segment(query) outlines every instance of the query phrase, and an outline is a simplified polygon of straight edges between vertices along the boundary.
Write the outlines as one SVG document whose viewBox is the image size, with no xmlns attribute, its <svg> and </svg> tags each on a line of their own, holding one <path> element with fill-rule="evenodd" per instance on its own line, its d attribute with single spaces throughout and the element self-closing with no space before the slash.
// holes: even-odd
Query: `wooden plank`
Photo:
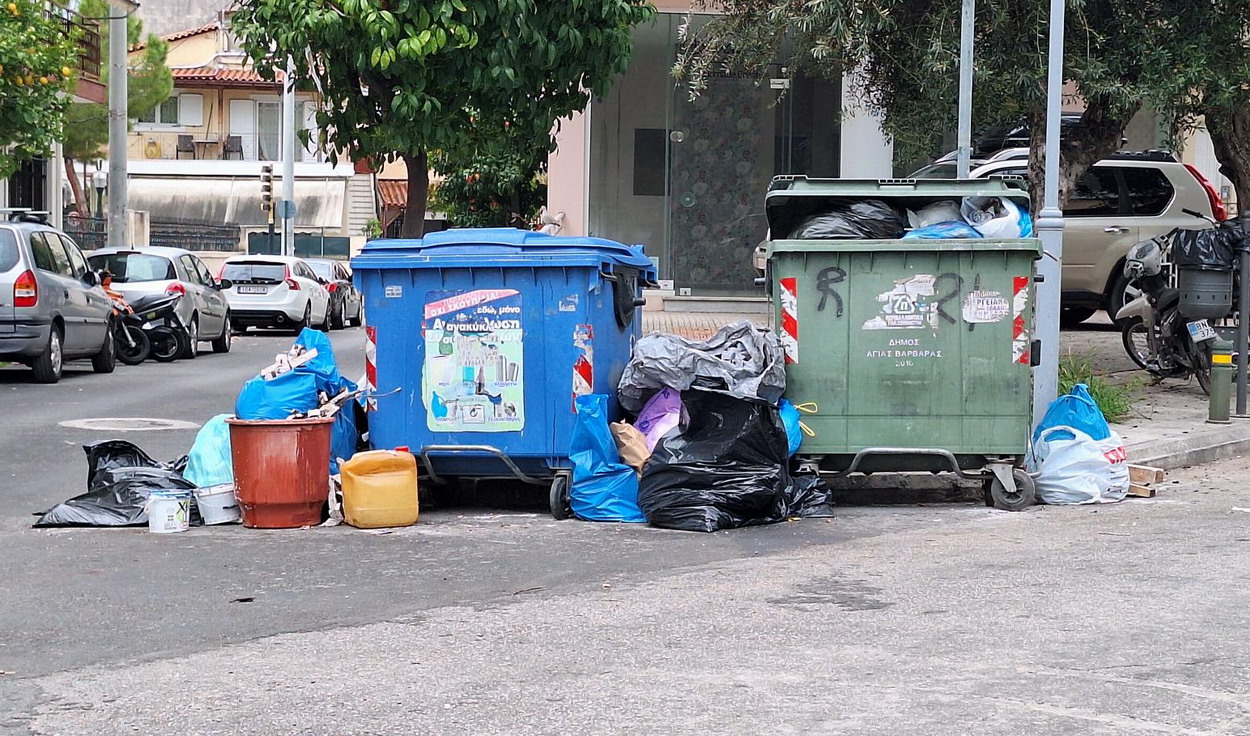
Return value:
<svg viewBox="0 0 1250 736">
<path fill-rule="evenodd" d="M 1159 483 L 1163 482 L 1165 475 L 1165 471 L 1158 468 L 1147 466 L 1129 464 L 1129 472 L 1131 482 L 1137 484 L 1146 484 Z"/>
<path fill-rule="evenodd" d="M 1128 492 L 1128 496 L 1144 498 L 1151 498 L 1155 496 L 1156 492 L 1154 488 L 1150 486 L 1132 483 Z"/>
</svg>

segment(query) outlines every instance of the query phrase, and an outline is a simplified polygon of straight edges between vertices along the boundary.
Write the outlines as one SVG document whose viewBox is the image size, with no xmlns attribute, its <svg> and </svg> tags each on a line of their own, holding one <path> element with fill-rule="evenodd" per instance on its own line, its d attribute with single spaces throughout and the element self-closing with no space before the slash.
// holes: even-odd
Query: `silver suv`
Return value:
<svg viewBox="0 0 1250 736">
<path fill-rule="evenodd" d="M 1122 273 L 1125 255 L 1134 244 L 1178 228 L 1198 229 L 1210 226 L 1204 221 L 1182 212 L 1187 208 L 1222 221 L 1228 215 L 1216 189 L 1194 167 L 1180 163 L 1170 151 L 1139 152 L 1120 152 L 1096 164 L 1077 181 L 1075 189 L 1064 211 L 1065 221 L 1062 279 L 1062 318 L 1065 324 L 1077 324 L 1104 308 L 1113 316 L 1125 302 L 1125 290 L 1128 284 Z M 970 173 L 972 179 L 997 175 L 1028 177 L 1028 149 L 1007 149 L 977 163 Z M 944 158 L 912 174 L 912 178 L 954 178 L 954 163 Z"/>
<path fill-rule="evenodd" d="M 8 216 L 8 221 L 0 223 L 0 360 L 20 362 L 30 366 L 38 383 L 55 383 L 61 378 L 64 360 L 90 357 L 95 372 L 111 374 L 115 365 L 114 339 L 111 327 L 112 303 L 101 287 L 98 274 L 90 270 L 82 252 L 68 236 L 49 225 L 37 214 L 21 210 L 7 210 L 0 213 Z"/>
</svg>

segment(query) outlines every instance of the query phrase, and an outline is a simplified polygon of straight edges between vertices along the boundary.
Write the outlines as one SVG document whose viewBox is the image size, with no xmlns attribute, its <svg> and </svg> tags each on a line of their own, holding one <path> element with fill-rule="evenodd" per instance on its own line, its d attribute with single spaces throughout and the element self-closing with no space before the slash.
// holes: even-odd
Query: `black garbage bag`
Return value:
<svg viewBox="0 0 1250 736">
<path fill-rule="evenodd" d="M 776 407 L 765 402 L 743 400 L 721 394 L 697 391 L 682 393 L 689 419 L 685 427 L 662 438 L 645 468 L 639 486 L 639 505 L 650 524 L 658 527 L 705 532 L 776 522 L 798 516 L 833 515 L 828 505 L 828 491 L 821 482 L 808 479 L 797 485 L 788 470 L 788 448 L 785 430 Z"/>
<path fill-rule="evenodd" d="M 870 199 L 837 204 L 824 212 L 804 218 L 790 235 L 790 239 L 901 239 L 905 229 L 905 223 L 899 212 L 881 200 Z"/>
<path fill-rule="evenodd" d="M 1236 262 L 1236 252 L 1240 234 L 1233 230 L 1220 228 L 1199 230 L 1177 229 L 1172 232 L 1172 259 L 1177 267 L 1198 270 L 1223 271 L 1232 271 Z"/>
<path fill-rule="evenodd" d="M 147 524 L 146 502 L 151 492 L 161 490 L 193 490 L 196 486 L 181 475 L 187 460 L 185 456 L 172 463 L 162 463 L 153 459 L 132 443 L 120 440 L 110 440 L 83 446 L 88 460 L 87 492 L 49 509 L 34 524 L 34 528 L 77 526 L 108 527 L 113 526 L 138 526 Z M 193 511 L 192 523 L 198 523 L 198 514 Z"/>
</svg>

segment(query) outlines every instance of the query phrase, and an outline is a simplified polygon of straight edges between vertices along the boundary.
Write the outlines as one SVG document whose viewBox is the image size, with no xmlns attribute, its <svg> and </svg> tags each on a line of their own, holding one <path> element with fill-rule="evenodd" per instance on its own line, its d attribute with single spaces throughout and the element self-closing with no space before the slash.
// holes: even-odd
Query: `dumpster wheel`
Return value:
<svg viewBox="0 0 1250 736">
<path fill-rule="evenodd" d="M 986 481 L 985 499 L 988 506 L 1010 511 L 1021 511 L 1035 503 L 1036 493 L 1036 487 L 1034 479 L 1025 470 L 1014 468 L 1011 472 L 1011 478 L 1014 483 L 1014 490 L 1008 490 L 997 475 Z"/>
<path fill-rule="evenodd" d="M 571 482 L 571 474 L 566 471 L 560 471 L 555 474 L 550 487 L 550 509 L 552 517 L 557 520 L 566 520 L 572 516 L 568 495 Z"/>
</svg>

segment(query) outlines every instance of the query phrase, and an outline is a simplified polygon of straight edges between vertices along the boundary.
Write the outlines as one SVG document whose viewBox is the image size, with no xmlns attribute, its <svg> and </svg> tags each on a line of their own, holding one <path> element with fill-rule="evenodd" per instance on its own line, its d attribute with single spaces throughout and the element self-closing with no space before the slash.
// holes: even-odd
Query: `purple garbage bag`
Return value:
<svg viewBox="0 0 1250 736">
<path fill-rule="evenodd" d="M 684 416 L 684 406 L 682 402 L 680 392 L 671 388 L 665 388 L 658 392 L 645 404 L 634 425 L 645 437 L 648 450 L 653 452 L 661 437 L 680 425 Z"/>
</svg>

